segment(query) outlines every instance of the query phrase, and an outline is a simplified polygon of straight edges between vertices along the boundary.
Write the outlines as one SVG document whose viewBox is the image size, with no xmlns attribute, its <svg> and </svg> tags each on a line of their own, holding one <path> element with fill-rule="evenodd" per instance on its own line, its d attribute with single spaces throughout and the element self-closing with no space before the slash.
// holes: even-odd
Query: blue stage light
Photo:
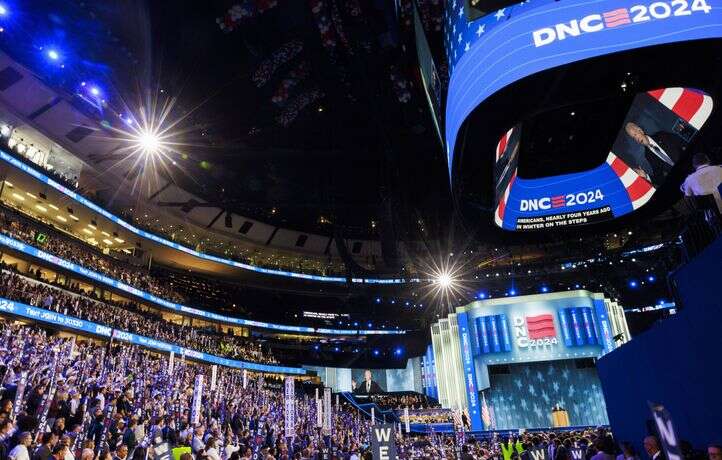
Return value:
<svg viewBox="0 0 722 460">
<path fill-rule="evenodd" d="M 373 355 L 375 356 L 379 356 L 380 353 L 378 349 L 374 349 L 373 351 Z"/>
<path fill-rule="evenodd" d="M 354 326 L 358 326 L 358 322 L 354 322 L 353 325 Z"/>
<path fill-rule="evenodd" d="M 394 354 L 397 356 L 401 356 L 403 352 L 401 348 L 397 348 L 394 350 Z"/>
<path fill-rule="evenodd" d="M 543 293 L 547 293 L 549 290 L 550 289 L 546 286 L 542 286 L 541 288 L 541 292 Z"/>
<path fill-rule="evenodd" d="M 8 10 L 6 6 L 2 4 L 0 4 L 0 16 L 5 16 L 8 14 Z"/>
<path fill-rule="evenodd" d="M 509 293 L 511 296 L 515 296 L 517 292 L 515 289 L 511 289 L 509 292 Z"/>
<path fill-rule="evenodd" d="M 61 57 L 59 52 L 56 49 L 52 48 L 48 50 L 46 54 L 48 58 L 54 61 L 58 61 L 60 58 Z"/>
<path fill-rule="evenodd" d="M 368 324 L 369 329 L 370 328 L 372 327 L 372 323 L 370 321 Z"/>
<path fill-rule="evenodd" d="M 656 277 L 653 275 L 649 275 L 648 277 L 648 281 L 651 282 L 652 282 L 656 281 Z"/>
<path fill-rule="evenodd" d="M 91 86 L 90 91 L 89 89 L 90 94 L 97 97 L 101 95 L 101 91 L 99 87 L 95 86 Z"/>
<path fill-rule="evenodd" d="M 337 352 L 341 351 L 340 350 L 339 347 L 334 347 L 334 351 Z"/>
<path fill-rule="evenodd" d="M 637 288 L 638 286 L 638 282 L 635 280 L 630 280 L 629 283 L 629 287 L 632 288 Z"/>
<path fill-rule="evenodd" d="M 375 299 L 376 303 L 380 303 L 381 302 L 381 298 L 376 297 L 378 298 Z"/>
<path fill-rule="evenodd" d="M 318 351 L 320 347 L 318 346 L 320 345 L 314 345 L 314 350 Z"/>
</svg>

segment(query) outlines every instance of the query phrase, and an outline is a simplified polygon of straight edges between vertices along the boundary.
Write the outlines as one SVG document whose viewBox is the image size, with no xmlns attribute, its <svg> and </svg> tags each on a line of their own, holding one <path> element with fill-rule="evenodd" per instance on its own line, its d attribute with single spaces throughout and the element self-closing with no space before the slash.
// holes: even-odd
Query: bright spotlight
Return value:
<svg viewBox="0 0 722 460">
<path fill-rule="evenodd" d="M 145 154 L 154 154 L 158 153 L 162 146 L 162 142 L 156 133 L 149 131 L 141 131 L 138 135 L 136 140 L 138 148 Z"/>
<path fill-rule="evenodd" d="M 101 92 L 100 93 L 100 89 L 96 86 L 94 86 L 90 88 L 90 93 L 94 96 L 99 96 Z"/>
<path fill-rule="evenodd" d="M 51 60 L 56 61 L 60 59 L 60 55 L 58 51 L 54 49 L 51 49 L 47 51 L 47 55 Z"/>
<path fill-rule="evenodd" d="M 446 289 L 450 288 L 453 284 L 453 279 L 450 274 L 446 272 L 443 272 L 438 275 L 437 280 L 436 280 L 438 284 L 442 289 Z"/>
<path fill-rule="evenodd" d="M 0 4 L 0 16 L 6 16 L 8 13 L 7 7 L 4 5 Z"/>
</svg>

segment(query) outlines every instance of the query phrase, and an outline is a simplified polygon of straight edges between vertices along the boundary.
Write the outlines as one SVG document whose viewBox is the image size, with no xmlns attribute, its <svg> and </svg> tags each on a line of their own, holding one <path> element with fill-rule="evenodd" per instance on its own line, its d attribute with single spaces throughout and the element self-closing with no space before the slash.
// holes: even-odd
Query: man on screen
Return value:
<svg viewBox="0 0 722 460">
<path fill-rule="evenodd" d="M 383 391 L 379 385 L 372 379 L 372 372 L 367 368 L 364 372 L 364 379 L 362 383 L 357 386 L 355 393 L 358 394 L 369 394 L 382 393 Z"/>
<path fill-rule="evenodd" d="M 625 130 L 628 136 L 635 142 L 644 148 L 644 154 L 651 167 L 648 171 L 636 165 L 630 165 L 638 174 L 650 182 L 656 189 L 662 184 L 667 174 L 679 159 L 684 148 L 683 140 L 677 135 L 672 133 L 661 131 L 654 134 L 648 134 L 640 126 L 633 122 L 628 122 L 625 126 Z"/>
</svg>

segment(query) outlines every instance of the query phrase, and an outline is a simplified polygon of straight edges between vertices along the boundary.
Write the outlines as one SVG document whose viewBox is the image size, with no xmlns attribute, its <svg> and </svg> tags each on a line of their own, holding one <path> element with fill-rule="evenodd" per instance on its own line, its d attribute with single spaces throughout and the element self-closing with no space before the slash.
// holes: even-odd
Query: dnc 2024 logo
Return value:
<svg viewBox="0 0 722 460">
<path fill-rule="evenodd" d="M 708 14 L 713 8 L 707 4 L 706 0 L 673 0 L 671 1 L 659 1 L 646 5 L 635 5 L 628 8 L 621 8 L 601 13 L 588 15 L 580 19 L 575 19 L 570 21 L 539 29 L 532 33 L 534 43 L 537 48 L 571 37 L 577 37 L 583 34 L 597 32 L 621 26 L 638 24 L 656 20 L 663 20 L 673 17 L 681 17 L 699 13 Z"/>
<path fill-rule="evenodd" d="M 557 334 L 552 314 L 541 314 L 534 316 L 518 316 L 513 319 L 513 327 L 515 340 L 518 347 L 523 348 L 530 348 L 554 345 L 558 344 Z"/>
</svg>

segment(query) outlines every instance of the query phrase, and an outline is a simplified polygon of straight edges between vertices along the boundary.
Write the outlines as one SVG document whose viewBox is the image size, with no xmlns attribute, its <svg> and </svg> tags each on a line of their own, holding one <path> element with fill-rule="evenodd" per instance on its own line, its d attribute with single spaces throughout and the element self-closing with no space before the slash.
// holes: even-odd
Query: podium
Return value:
<svg viewBox="0 0 722 460">
<path fill-rule="evenodd" d="M 562 408 L 552 408 L 552 427 L 555 428 L 566 427 L 570 426 L 569 416 L 568 411 Z"/>
</svg>

